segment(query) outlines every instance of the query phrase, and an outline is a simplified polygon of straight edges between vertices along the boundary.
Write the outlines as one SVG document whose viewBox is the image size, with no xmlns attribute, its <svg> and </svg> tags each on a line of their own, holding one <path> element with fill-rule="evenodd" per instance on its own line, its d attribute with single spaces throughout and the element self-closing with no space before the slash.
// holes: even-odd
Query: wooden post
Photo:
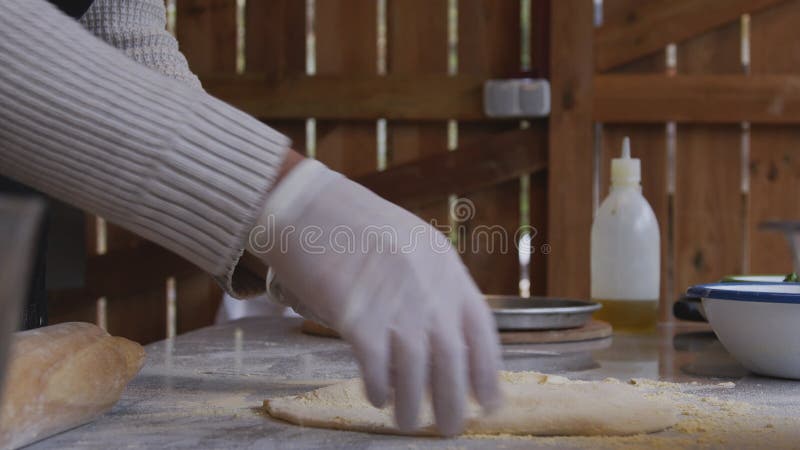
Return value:
<svg viewBox="0 0 800 450">
<path fill-rule="evenodd" d="M 388 72 L 394 75 L 405 75 L 409 76 L 435 74 L 446 75 L 448 68 L 448 0 L 389 0 L 387 11 L 388 42 L 387 47 L 387 60 Z M 389 121 L 387 141 L 389 167 L 394 166 L 424 157 L 448 152 L 447 122 L 442 121 L 427 123 L 401 122 Z M 424 220 L 429 222 L 435 220 L 438 225 L 448 225 L 448 206 L 447 197 L 443 196 L 440 200 L 412 210 Z"/>
<path fill-rule="evenodd" d="M 520 224 L 520 211 L 519 204 L 520 182 L 516 179 L 474 192 L 459 193 L 460 197 L 467 199 L 474 208 L 465 208 L 469 213 L 463 224 L 466 228 L 463 259 L 481 290 L 487 294 L 517 294 L 519 290 L 519 258 L 513 238 Z M 520 2 L 516 0 L 459 0 L 458 5 L 458 49 L 458 71 L 462 74 L 480 75 L 486 78 L 512 77 L 519 73 L 521 66 Z M 489 123 L 485 122 L 459 123 L 459 146 L 482 139 L 491 134 L 520 128 L 518 121 Z M 507 237 L 506 248 L 500 248 L 500 243 L 493 231 L 501 228 Z"/>
<path fill-rule="evenodd" d="M 593 133 L 592 129 L 593 23 L 593 6 L 591 1 L 553 1 L 551 5 L 551 43 L 550 62 L 552 106 L 549 128 L 549 203 L 550 207 L 548 232 L 551 251 L 548 258 L 548 294 L 584 298 L 590 296 L 590 232 L 593 214 L 592 197 L 593 167 L 592 163 Z"/>
</svg>

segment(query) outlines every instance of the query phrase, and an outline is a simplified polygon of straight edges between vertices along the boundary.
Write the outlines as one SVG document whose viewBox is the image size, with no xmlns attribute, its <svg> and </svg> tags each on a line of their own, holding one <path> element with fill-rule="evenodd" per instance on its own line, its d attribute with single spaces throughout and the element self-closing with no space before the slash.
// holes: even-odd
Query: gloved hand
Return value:
<svg viewBox="0 0 800 450">
<path fill-rule="evenodd" d="M 316 161 L 305 160 L 293 169 L 274 189 L 267 201 L 265 211 L 251 237 L 249 251 L 261 256 L 275 272 L 283 287 L 294 295 L 301 313 L 306 311 L 338 331 L 353 348 L 360 366 L 369 400 L 377 407 L 382 407 L 393 392 L 396 422 L 406 431 L 415 429 L 422 397 L 430 387 L 438 430 L 445 435 L 454 435 L 462 431 L 466 397 L 470 386 L 476 400 L 488 411 L 501 403 L 497 371 L 500 365 L 499 343 L 493 319 L 484 299 L 445 236 L 409 212 L 388 202 Z"/>
</svg>

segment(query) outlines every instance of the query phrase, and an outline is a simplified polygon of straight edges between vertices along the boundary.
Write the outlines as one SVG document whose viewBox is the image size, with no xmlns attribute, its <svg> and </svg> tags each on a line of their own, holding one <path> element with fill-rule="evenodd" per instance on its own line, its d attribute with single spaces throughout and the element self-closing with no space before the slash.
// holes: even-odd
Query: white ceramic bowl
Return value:
<svg viewBox="0 0 800 450">
<path fill-rule="evenodd" d="M 717 336 L 725 348 L 744 366 L 755 373 L 784 378 L 800 379 L 800 283 L 717 283 L 694 286 L 688 290 L 689 296 L 700 297 L 708 320 Z"/>
</svg>

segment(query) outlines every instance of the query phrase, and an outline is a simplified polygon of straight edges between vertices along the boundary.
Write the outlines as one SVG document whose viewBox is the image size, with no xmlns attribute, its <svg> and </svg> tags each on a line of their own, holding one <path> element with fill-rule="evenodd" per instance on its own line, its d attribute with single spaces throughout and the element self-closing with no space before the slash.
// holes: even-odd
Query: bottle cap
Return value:
<svg viewBox="0 0 800 450">
<path fill-rule="evenodd" d="M 623 139 L 622 148 L 622 153 L 620 158 L 613 158 L 611 166 L 611 179 L 612 185 L 617 185 L 621 186 L 630 185 L 638 185 L 641 180 L 641 164 L 639 158 L 630 158 L 630 140 L 627 136 Z"/>
</svg>

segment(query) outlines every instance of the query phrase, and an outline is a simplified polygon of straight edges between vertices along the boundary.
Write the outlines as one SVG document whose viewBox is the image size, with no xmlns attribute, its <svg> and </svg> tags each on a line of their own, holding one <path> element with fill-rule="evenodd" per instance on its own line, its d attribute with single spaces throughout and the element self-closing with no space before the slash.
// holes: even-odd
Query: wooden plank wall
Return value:
<svg viewBox="0 0 800 450">
<path fill-rule="evenodd" d="M 757 225 L 765 220 L 800 219 L 800 205 L 790 194 L 800 188 L 800 134 L 791 125 L 747 124 L 719 120 L 715 124 L 686 121 L 675 125 L 674 141 L 670 141 L 667 124 L 637 123 L 605 123 L 602 127 L 599 167 L 601 200 L 607 191 L 609 158 L 617 153 L 622 136 L 631 136 L 634 155 L 643 159 L 643 192 L 653 206 L 662 229 L 662 320 L 669 320 L 672 303 L 689 285 L 716 280 L 727 274 L 742 273 L 782 274 L 793 270 L 790 254 L 782 235 L 760 232 Z M 800 1 L 711 2 L 701 8 L 700 2 L 679 1 L 688 10 L 702 9 L 711 16 L 693 22 L 698 28 L 690 33 L 659 22 L 653 11 L 664 13 L 681 9 L 669 2 L 656 1 L 645 4 L 634 0 L 604 0 L 603 5 L 603 28 L 597 35 L 596 47 L 604 53 L 596 61 L 598 69 L 610 74 L 664 74 L 668 76 L 759 75 L 796 75 L 800 69 L 800 59 L 785 50 L 800 41 L 796 25 L 800 15 Z M 652 26 L 665 30 L 651 35 L 674 35 L 680 39 L 675 48 L 675 67 L 665 67 L 665 52 L 656 51 L 620 66 L 609 61 L 618 56 L 606 41 L 616 35 L 609 30 L 653 22 Z M 634 47 L 624 51 L 638 52 Z"/>
<path fill-rule="evenodd" d="M 798 219 L 800 203 L 786 198 L 800 187 L 800 133 L 791 126 L 794 116 L 754 110 L 749 128 L 722 113 L 710 121 L 685 115 L 675 118 L 650 111 L 646 121 L 630 115 L 621 121 L 613 103 L 620 93 L 602 92 L 607 123 L 594 126 L 593 98 L 596 80 L 635 74 L 677 80 L 709 87 L 720 73 L 746 91 L 742 76 L 798 75 L 800 60 L 797 52 L 785 51 L 799 41 L 800 0 L 673 0 L 604 0 L 602 27 L 594 29 L 592 1 L 517 0 L 177 0 L 177 37 L 192 69 L 244 107 L 259 110 L 247 90 L 264 83 L 256 95 L 312 77 L 348 92 L 374 94 L 374 90 L 429 80 L 428 86 L 442 86 L 452 76 L 454 95 L 464 97 L 441 110 L 460 113 L 456 136 L 450 133 L 446 114 L 410 118 L 421 109 L 385 110 L 393 119 L 383 122 L 374 108 L 361 115 L 345 107 L 318 121 L 285 107 L 287 117 L 271 115 L 270 125 L 290 136 L 296 150 L 310 154 L 351 177 L 373 181 L 380 171 L 463 148 L 523 139 L 534 149 L 549 147 L 549 174 L 533 176 L 527 185 L 515 178 L 470 192 L 451 192 L 454 196 L 469 199 L 474 207 L 469 218 L 458 223 L 469 233 L 484 227 L 500 227 L 511 237 L 525 218 L 520 203 L 527 193 L 531 225 L 535 227 L 531 268 L 532 293 L 589 297 L 589 233 L 594 203 L 607 194 L 609 160 L 617 154 L 623 136 L 632 136 L 633 154 L 643 160 L 643 192 L 652 205 L 662 228 L 662 320 L 669 319 L 672 302 L 689 284 L 712 281 L 728 273 L 782 273 L 791 270 L 790 255 L 782 236 L 758 231 L 758 223 L 771 219 Z M 126 292 L 101 278 L 103 255 L 94 254 L 94 284 L 115 294 L 106 298 L 107 323 L 112 332 L 145 342 L 165 336 L 165 323 L 175 323 L 178 333 L 210 322 L 220 293 L 207 277 L 189 271 L 176 260 L 156 269 L 136 265 L 152 284 Z M 482 79 L 518 76 L 523 69 L 551 79 L 553 104 L 550 121 L 531 121 L 520 136 L 520 121 L 485 121 L 476 114 L 477 87 Z M 486 252 L 487 242 L 461 241 L 464 259 L 482 290 L 488 293 L 517 293 L 521 268 L 512 241 L 506 252 Z M 54 319 L 95 320 L 97 289 L 52 293 Z M 109 224 L 105 235 L 109 262 L 127 255 L 154 255 L 154 249 Z M 445 225 L 451 220 L 447 198 L 442 195 L 413 205 L 420 217 Z M 175 275 L 176 321 L 167 320 L 166 281 L 158 269 Z M 761 78 L 766 90 L 758 93 L 761 103 L 791 83 L 792 78 Z M 522 46 L 522 4 L 531 4 L 529 45 Z M 666 64 L 666 48 L 676 39 L 674 65 Z M 750 65 L 743 64 L 742 42 L 750 43 Z M 362 84 L 363 91 L 347 90 L 348 79 Z M 89 241 L 94 253 L 95 228 L 91 228 Z M 378 152 L 385 147 L 385 162 Z"/>
<path fill-rule="evenodd" d="M 720 2 L 605 0 L 603 4 L 603 29 L 596 33 L 597 57 L 593 57 L 590 3 L 533 1 L 531 23 L 538 25 L 531 35 L 532 73 L 550 76 L 553 87 L 553 114 L 549 124 L 550 178 L 536 177 L 530 182 L 530 211 L 541 240 L 533 246 L 550 245 L 551 255 L 534 254 L 532 292 L 588 297 L 588 237 L 593 201 L 607 195 L 609 160 L 618 153 L 622 136 L 632 136 L 634 154 L 643 161 L 643 189 L 661 224 L 662 256 L 662 319 L 668 319 L 672 301 L 690 284 L 713 280 L 725 274 L 741 272 L 786 272 L 790 266 L 788 252 L 782 237 L 757 231 L 757 224 L 766 219 L 791 218 L 800 212 L 797 203 L 770 200 L 799 186 L 795 131 L 786 126 L 752 124 L 750 133 L 742 132 L 742 124 L 656 123 L 606 123 L 594 130 L 591 116 L 592 68 L 612 74 L 643 74 L 673 76 L 731 74 L 794 74 L 799 63 L 779 49 L 797 39 L 793 18 L 798 17 L 799 1 Z M 457 74 L 482 78 L 512 76 L 520 71 L 520 0 L 386 1 L 385 36 L 380 35 L 377 0 L 332 0 L 309 2 L 276 1 L 248 3 L 246 51 L 248 71 L 276 79 L 302 74 L 305 58 L 300 31 L 306 5 L 313 4 L 317 74 L 340 77 L 442 75 L 448 73 L 448 7 L 457 7 Z M 353 177 L 373 173 L 378 167 L 376 124 L 373 120 L 328 120 L 317 122 L 317 157 Z M 447 130 L 445 121 L 392 120 L 387 123 L 386 160 L 388 167 L 447 151 Z M 474 216 L 461 224 L 470 232 L 483 225 L 513 230 L 520 224 L 520 182 L 514 179 L 480 191 L 453 193 L 474 203 Z M 464 258 L 483 291 L 516 293 L 519 281 L 517 254 L 484 253 L 473 243 L 466 243 Z M 519 126 L 516 122 L 471 121 L 458 123 L 458 145 L 462 146 Z M 230 46 L 231 34 L 226 38 L 198 37 L 187 45 L 199 45 L 202 70 L 227 71 L 233 63 L 215 55 L 207 47 Z M 741 13 L 752 12 L 752 65 L 749 73 L 741 61 Z M 448 210 L 444 199 L 416 209 L 420 216 L 446 223 Z M 304 124 L 298 120 L 269 122 L 302 144 Z M 665 32 L 648 35 L 643 49 L 627 33 L 645 33 L 654 26 Z M 232 8 L 233 0 L 206 1 L 205 8 L 220 11 Z M 667 66 L 665 47 L 675 38 L 675 66 Z M 551 41 L 543 44 L 543 24 L 549 25 Z M 619 66 L 626 54 L 643 56 Z M 544 122 L 532 122 L 532 129 L 543 128 Z M 377 41 L 385 37 L 383 54 Z M 197 22 L 198 31 L 211 25 Z"/>
</svg>

